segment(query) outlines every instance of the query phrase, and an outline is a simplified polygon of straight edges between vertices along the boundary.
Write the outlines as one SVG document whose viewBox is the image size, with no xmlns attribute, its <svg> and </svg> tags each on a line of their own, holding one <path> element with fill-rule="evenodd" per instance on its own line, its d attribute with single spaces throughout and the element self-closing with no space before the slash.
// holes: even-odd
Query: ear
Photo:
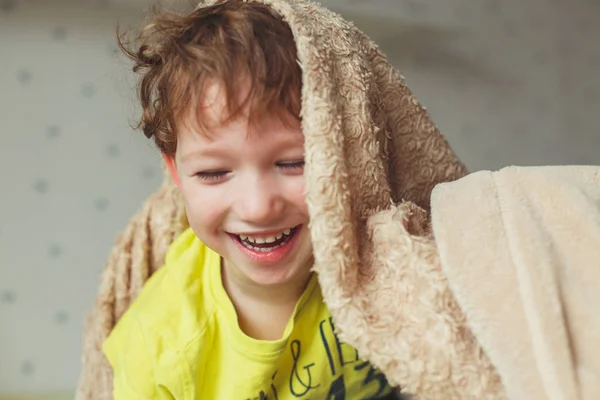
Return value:
<svg viewBox="0 0 600 400">
<path fill-rule="evenodd" d="M 170 173 L 172 178 L 178 187 L 181 189 L 181 183 L 178 175 L 176 163 L 173 156 L 170 156 L 163 153 L 161 153 L 161 154 L 166 165 L 169 170 Z"/>
</svg>

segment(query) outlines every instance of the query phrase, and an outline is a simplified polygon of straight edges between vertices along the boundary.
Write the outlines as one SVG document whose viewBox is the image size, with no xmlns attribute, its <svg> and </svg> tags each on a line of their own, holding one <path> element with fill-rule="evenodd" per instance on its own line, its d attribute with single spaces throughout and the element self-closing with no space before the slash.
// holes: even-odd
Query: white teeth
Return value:
<svg viewBox="0 0 600 400">
<path fill-rule="evenodd" d="M 265 238 L 264 241 L 266 243 L 272 243 L 276 241 L 277 239 L 276 237 L 272 236 Z"/>
<path fill-rule="evenodd" d="M 268 252 L 278 248 L 285 245 L 289 242 L 289 238 L 291 234 L 293 229 L 287 229 L 278 235 L 266 237 L 254 237 L 243 235 L 237 235 L 241 239 L 241 243 L 246 247 L 252 250 L 259 252 Z M 268 244 L 273 243 L 279 240 L 284 237 L 285 235 L 285 240 L 280 243 L 279 244 L 267 247 L 259 247 L 252 244 L 262 244 L 266 243 Z"/>
<path fill-rule="evenodd" d="M 284 244 L 279 244 L 275 246 L 271 247 L 263 248 L 256 247 L 251 245 L 247 242 L 242 242 L 242 244 L 246 247 L 255 251 L 262 252 L 266 252 L 271 251 L 277 248 L 282 246 Z"/>
<path fill-rule="evenodd" d="M 243 235 L 238 235 L 239 237 L 242 241 L 246 241 L 250 243 L 262 244 L 267 243 L 272 243 L 276 241 L 281 239 L 284 235 L 289 236 L 290 235 L 292 230 L 291 229 L 287 229 L 277 235 L 266 237 L 255 237 Z"/>
</svg>

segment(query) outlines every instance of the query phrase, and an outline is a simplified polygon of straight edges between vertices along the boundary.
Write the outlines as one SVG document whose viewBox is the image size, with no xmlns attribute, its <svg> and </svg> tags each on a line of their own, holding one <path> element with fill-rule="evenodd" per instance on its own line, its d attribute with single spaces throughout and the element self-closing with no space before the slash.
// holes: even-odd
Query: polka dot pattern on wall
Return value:
<svg viewBox="0 0 600 400">
<path fill-rule="evenodd" d="M 41 0 L 0 0 L 0 105 L 1 135 L 10 136 L 0 147 L 0 163 L 15 170 L 3 175 L 3 186 L 10 188 L 1 193 L 0 223 L 5 234 L 0 236 L 0 328 L 1 334 L 0 353 L 0 399 L 7 393 L 44 393 L 57 388 L 74 388 L 79 374 L 83 327 L 98 287 L 100 274 L 116 236 L 130 215 L 159 184 L 160 173 L 152 167 L 156 160 L 156 150 L 132 138 L 130 124 L 134 118 L 132 106 L 133 89 L 123 85 L 131 79 L 131 65 L 122 60 L 114 36 L 117 23 L 124 27 L 138 25 L 143 12 L 128 5 L 124 7 L 102 0 L 61 1 Z M 61 10 L 57 5 L 69 6 Z"/>
</svg>

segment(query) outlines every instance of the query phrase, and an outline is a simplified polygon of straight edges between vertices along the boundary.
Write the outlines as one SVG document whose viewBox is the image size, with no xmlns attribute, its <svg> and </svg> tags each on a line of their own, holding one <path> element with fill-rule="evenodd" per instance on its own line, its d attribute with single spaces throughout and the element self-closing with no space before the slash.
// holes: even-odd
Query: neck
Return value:
<svg viewBox="0 0 600 400">
<path fill-rule="evenodd" d="M 225 289 L 236 310 L 240 327 L 245 334 L 258 340 L 275 340 L 281 337 L 298 301 L 306 288 L 311 277 L 311 272 L 307 270 L 305 276 L 282 284 L 265 286 L 257 284 L 236 273 L 234 268 L 230 268 L 225 260 L 222 265 L 222 281 Z"/>
</svg>

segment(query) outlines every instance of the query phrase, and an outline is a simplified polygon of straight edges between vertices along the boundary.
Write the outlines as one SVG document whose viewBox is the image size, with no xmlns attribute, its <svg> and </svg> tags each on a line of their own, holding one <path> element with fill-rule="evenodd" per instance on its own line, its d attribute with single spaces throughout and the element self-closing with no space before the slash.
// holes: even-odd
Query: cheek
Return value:
<svg viewBox="0 0 600 400">
<path fill-rule="evenodd" d="M 297 209 L 301 210 L 304 214 L 308 215 L 308 208 L 306 202 L 305 185 L 303 177 L 293 181 L 288 184 L 286 189 L 287 197 L 288 202 L 293 203 Z"/>
<path fill-rule="evenodd" d="M 187 217 L 194 230 L 210 231 L 218 227 L 226 210 L 226 206 L 222 200 L 222 196 L 219 195 L 218 191 L 213 188 L 200 187 L 200 185 L 196 185 L 183 181 L 181 190 L 185 205 Z"/>
</svg>

